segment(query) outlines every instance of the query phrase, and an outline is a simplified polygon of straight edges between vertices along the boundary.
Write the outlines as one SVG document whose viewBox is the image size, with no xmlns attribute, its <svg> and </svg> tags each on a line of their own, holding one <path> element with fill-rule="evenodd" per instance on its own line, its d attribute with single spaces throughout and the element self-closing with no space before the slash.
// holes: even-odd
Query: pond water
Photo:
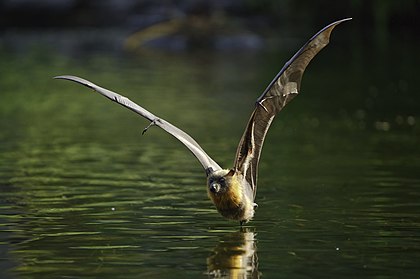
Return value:
<svg viewBox="0 0 420 279">
<path fill-rule="evenodd" d="M 256 217 L 244 227 L 224 219 L 216 212 L 206 195 L 204 173 L 195 158 L 178 142 L 158 128 L 152 128 L 142 137 L 141 132 L 148 122 L 79 85 L 51 79 L 55 75 L 72 74 L 84 77 L 126 96 L 190 133 L 217 162 L 226 167 L 231 167 L 238 142 L 257 97 L 277 72 L 306 39 L 280 51 L 225 53 L 206 52 L 178 53 L 91 51 L 80 53 L 58 51 L 52 45 L 17 49 L 1 48 L 0 101 L 0 272 L 2 278 L 139 278 L 198 278 L 203 277 L 260 278 L 312 278 L 316 277 L 347 278 L 418 278 L 420 251 L 420 100 L 415 74 L 420 61 L 415 42 L 393 39 L 387 46 L 365 43 L 337 32 L 330 45 L 316 57 L 305 73 L 301 93 L 276 119 L 268 135 L 261 159 Z"/>
</svg>

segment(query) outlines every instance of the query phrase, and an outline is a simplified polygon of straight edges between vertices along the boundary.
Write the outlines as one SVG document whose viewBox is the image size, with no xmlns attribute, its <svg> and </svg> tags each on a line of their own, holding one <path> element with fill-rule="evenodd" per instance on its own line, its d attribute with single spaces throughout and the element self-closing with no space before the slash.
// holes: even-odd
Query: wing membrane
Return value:
<svg viewBox="0 0 420 279">
<path fill-rule="evenodd" d="M 334 27 L 344 21 L 351 20 L 348 18 L 330 24 L 322 29 L 311 38 L 284 66 L 271 82 L 260 97 L 257 99 L 256 106 L 250 118 L 244 133 L 239 143 L 235 159 L 234 168 L 241 171 L 247 181 L 254 191 L 254 197 L 255 197 L 257 185 L 257 177 L 258 165 L 264 140 L 268 130 L 276 114 L 299 93 L 302 76 L 307 66 L 320 50 L 324 48 L 329 42 L 330 35 Z"/>
<path fill-rule="evenodd" d="M 186 146 L 195 156 L 199 161 L 205 170 L 207 174 L 222 168 L 209 156 L 206 153 L 193 138 L 183 131 L 165 120 L 158 117 L 153 114 L 124 96 L 101 87 L 91 82 L 81 78 L 73 76 L 64 75 L 55 77 L 57 79 L 63 79 L 72 81 L 81 84 L 90 88 L 111 100 L 133 111 L 152 122 L 150 124 L 158 126 L 176 138 Z"/>
</svg>

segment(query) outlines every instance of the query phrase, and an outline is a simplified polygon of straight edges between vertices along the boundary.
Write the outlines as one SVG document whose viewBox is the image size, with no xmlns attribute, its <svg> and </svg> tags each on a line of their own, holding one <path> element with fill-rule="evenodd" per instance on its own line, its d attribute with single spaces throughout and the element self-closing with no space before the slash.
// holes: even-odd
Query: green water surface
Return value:
<svg viewBox="0 0 420 279">
<path fill-rule="evenodd" d="M 210 278 L 226 276 L 233 278 L 416 278 L 420 273 L 418 262 L 420 255 L 420 98 L 416 73 L 420 61 L 415 44 L 396 40 L 382 48 L 339 36 L 311 64 L 304 75 L 301 93 L 276 119 L 268 135 L 261 162 L 255 219 L 240 229 L 238 223 L 222 219 L 206 196 L 204 172 L 198 162 L 184 146 L 158 128 L 152 128 L 142 137 L 141 132 L 148 122 L 131 112 L 76 84 L 51 79 L 55 75 L 70 74 L 81 76 L 125 95 L 191 134 L 219 164 L 230 168 L 241 135 L 257 98 L 284 63 L 306 39 L 298 40 L 295 46 L 279 51 L 227 53 L 208 52 L 154 53 L 97 52 L 77 53 L 61 52 L 51 46 L 39 46 L 21 51 L 2 47 L 0 55 L 0 267 L 3 278 Z"/>
</svg>

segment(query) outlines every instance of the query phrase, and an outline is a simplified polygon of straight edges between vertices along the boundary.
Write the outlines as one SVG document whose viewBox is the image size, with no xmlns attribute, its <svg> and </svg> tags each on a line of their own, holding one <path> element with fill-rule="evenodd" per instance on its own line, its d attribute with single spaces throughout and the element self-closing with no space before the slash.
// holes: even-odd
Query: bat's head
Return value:
<svg viewBox="0 0 420 279">
<path fill-rule="evenodd" d="M 219 170 L 212 173 L 208 176 L 207 181 L 208 191 L 210 195 L 219 195 L 227 192 L 232 183 L 232 178 L 234 174 L 234 170 L 223 169 Z"/>
<path fill-rule="evenodd" d="M 207 183 L 207 189 L 208 195 L 221 215 L 227 218 L 240 221 L 246 221 L 252 218 L 254 213 L 253 203 L 251 198 L 246 197 L 241 181 L 241 174 L 234 169 L 229 170 L 219 170 L 212 173 L 208 176 Z"/>
</svg>

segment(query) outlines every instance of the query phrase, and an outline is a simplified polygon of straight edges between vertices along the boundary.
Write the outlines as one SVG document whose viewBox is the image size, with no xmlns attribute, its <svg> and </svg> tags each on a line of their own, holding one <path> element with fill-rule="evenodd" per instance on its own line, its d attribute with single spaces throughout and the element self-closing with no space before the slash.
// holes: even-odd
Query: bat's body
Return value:
<svg viewBox="0 0 420 279">
<path fill-rule="evenodd" d="M 237 149 L 234 165 L 232 169 L 223 169 L 211 158 L 205 152 L 193 138 L 175 126 L 151 113 L 145 109 L 127 98 L 80 78 L 73 76 L 59 76 L 55 78 L 65 79 L 77 82 L 91 88 L 104 96 L 137 113 L 150 121 L 150 125 L 145 128 L 144 133 L 150 126 L 155 125 L 160 127 L 183 143 L 197 158 L 205 170 L 207 177 L 207 193 L 221 215 L 227 218 L 237 220 L 242 224 L 252 219 L 254 215 L 254 211 L 257 206 L 255 200 L 257 185 L 257 172 L 261 151 L 266 134 L 274 118 L 280 110 L 298 94 L 303 73 L 309 63 L 316 54 L 328 44 L 330 35 L 334 27 L 340 23 L 351 19 L 350 18 L 337 21 L 325 27 L 311 38 L 285 65 L 257 100 L 255 108 L 251 116 Z"/>
<path fill-rule="evenodd" d="M 229 219 L 244 221 L 252 219 L 256 205 L 254 202 L 253 192 L 251 187 L 243 176 L 241 172 L 233 170 L 224 169 L 216 171 L 209 175 L 207 179 L 207 183 L 208 195 L 215 205 L 221 215 Z"/>
</svg>

